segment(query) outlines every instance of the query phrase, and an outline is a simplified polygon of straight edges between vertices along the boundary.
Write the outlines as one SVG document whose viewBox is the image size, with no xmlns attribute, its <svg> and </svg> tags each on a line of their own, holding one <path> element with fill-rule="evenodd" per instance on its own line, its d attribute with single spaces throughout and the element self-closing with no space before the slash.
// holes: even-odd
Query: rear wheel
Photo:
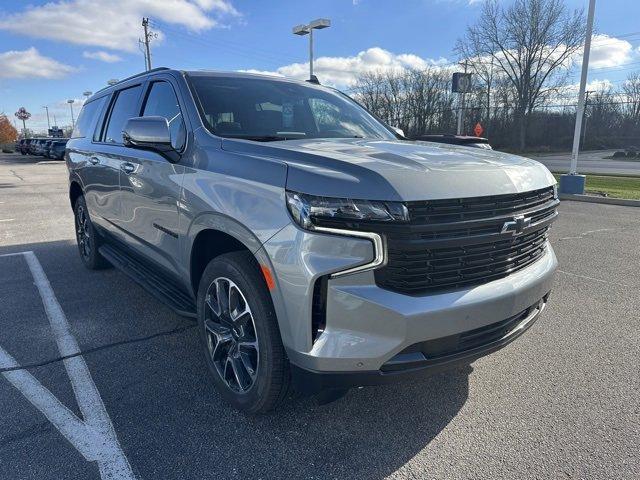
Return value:
<svg viewBox="0 0 640 480">
<path fill-rule="evenodd" d="M 81 196 L 76 200 L 74 208 L 75 228 L 77 243 L 81 258 L 86 268 L 94 270 L 108 268 L 110 265 L 98 251 L 100 244 L 100 239 L 91 221 L 84 197 Z"/>
<path fill-rule="evenodd" d="M 288 365 L 277 324 L 276 316 L 265 282 L 260 273 L 258 264 L 249 252 L 232 252 L 213 259 L 206 268 L 201 279 L 198 294 L 198 311 L 199 329 L 206 361 L 214 383 L 223 397 L 238 409 L 251 413 L 263 413 L 273 409 L 286 397 L 290 383 Z"/>
</svg>

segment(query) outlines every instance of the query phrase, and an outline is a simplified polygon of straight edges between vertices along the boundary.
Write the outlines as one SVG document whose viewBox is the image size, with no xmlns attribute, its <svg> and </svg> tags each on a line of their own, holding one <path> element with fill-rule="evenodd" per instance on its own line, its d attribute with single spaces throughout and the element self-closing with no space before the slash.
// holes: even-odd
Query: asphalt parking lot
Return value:
<svg viewBox="0 0 640 480">
<path fill-rule="evenodd" d="M 640 208 L 564 202 L 551 239 L 561 264 L 548 310 L 533 328 L 514 344 L 467 367 L 413 383 L 354 390 L 337 402 L 319 407 L 311 398 L 291 399 L 281 410 L 265 416 L 248 417 L 225 405 L 207 380 L 193 322 L 173 313 L 115 269 L 92 273 L 82 266 L 75 245 L 64 163 L 26 156 L 0 154 L 0 365 L 2 373 L 0 380 L 0 479 L 66 479 L 131 478 L 150 479 L 257 478 L 353 479 L 412 478 L 480 479 L 515 478 L 640 478 L 640 274 Z"/>
</svg>

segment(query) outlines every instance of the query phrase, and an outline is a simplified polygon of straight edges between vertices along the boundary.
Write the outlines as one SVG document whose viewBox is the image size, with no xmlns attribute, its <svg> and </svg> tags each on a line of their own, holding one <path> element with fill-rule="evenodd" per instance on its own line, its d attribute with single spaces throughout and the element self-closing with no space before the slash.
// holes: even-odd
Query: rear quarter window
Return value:
<svg viewBox="0 0 640 480">
<path fill-rule="evenodd" d="M 107 97 L 103 97 L 85 104 L 82 108 L 77 120 L 72 134 L 72 138 L 86 137 L 92 135 L 95 128 L 96 119 L 98 118 L 104 106 Z"/>
<path fill-rule="evenodd" d="M 122 143 L 122 131 L 127 120 L 131 118 L 139 116 L 139 108 L 140 98 L 143 86 L 139 85 L 119 91 L 113 105 L 106 128 L 106 132 L 103 141 L 109 143 Z"/>
</svg>

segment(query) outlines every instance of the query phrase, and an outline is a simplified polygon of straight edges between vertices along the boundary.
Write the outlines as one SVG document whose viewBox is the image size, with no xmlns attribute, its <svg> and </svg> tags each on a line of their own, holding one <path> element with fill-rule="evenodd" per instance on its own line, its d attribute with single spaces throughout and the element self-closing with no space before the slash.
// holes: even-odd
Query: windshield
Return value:
<svg viewBox="0 0 640 480">
<path fill-rule="evenodd" d="M 395 139 L 394 135 L 383 125 L 365 110 L 347 97 L 338 92 L 311 84 L 307 85 L 264 78 L 246 78 L 191 75 L 189 78 L 201 107 L 203 118 L 209 130 L 219 136 L 264 141 L 306 138 L 358 138 Z"/>
</svg>

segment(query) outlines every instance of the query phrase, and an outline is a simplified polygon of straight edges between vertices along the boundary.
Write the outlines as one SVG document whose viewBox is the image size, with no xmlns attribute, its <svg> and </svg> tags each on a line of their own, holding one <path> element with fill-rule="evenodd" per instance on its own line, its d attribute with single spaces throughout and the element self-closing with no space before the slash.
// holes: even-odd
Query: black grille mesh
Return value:
<svg viewBox="0 0 640 480">
<path fill-rule="evenodd" d="M 543 254 L 550 224 L 555 218 L 558 201 L 554 199 L 553 187 L 525 193 L 487 197 L 408 203 L 412 223 L 401 227 L 397 226 L 377 229 L 386 237 L 388 258 L 387 265 L 375 271 L 376 282 L 383 288 L 407 294 L 421 294 L 438 290 L 445 290 L 473 286 L 504 277 L 533 263 Z M 503 223 L 523 214 L 531 223 L 524 231 L 516 235 L 502 232 Z"/>
</svg>

